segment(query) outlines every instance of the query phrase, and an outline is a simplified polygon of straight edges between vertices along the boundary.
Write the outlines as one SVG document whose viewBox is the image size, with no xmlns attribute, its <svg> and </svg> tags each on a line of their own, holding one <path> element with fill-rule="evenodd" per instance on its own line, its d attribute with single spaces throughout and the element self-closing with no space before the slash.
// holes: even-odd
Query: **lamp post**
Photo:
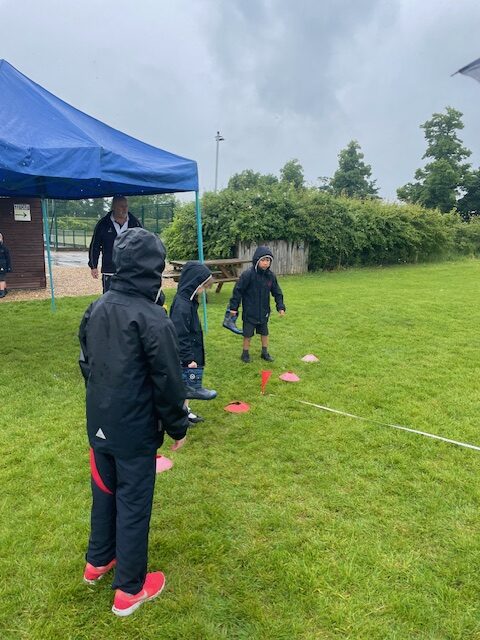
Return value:
<svg viewBox="0 0 480 640">
<path fill-rule="evenodd" d="M 216 143 L 216 154 L 215 175 L 215 182 L 214 191 L 217 192 L 218 175 L 218 171 L 219 149 L 219 142 L 224 141 L 224 137 L 221 135 L 219 131 L 217 131 L 217 133 L 215 137 Z"/>
</svg>

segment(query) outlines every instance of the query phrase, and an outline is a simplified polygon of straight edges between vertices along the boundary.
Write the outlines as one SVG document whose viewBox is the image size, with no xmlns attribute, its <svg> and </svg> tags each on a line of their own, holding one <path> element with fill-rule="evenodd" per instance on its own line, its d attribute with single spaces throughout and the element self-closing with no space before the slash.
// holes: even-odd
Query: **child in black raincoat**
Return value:
<svg viewBox="0 0 480 640">
<path fill-rule="evenodd" d="M 213 390 L 202 389 L 202 381 L 205 362 L 205 354 L 202 328 L 198 315 L 198 295 L 211 286 L 213 277 L 208 267 L 197 261 L 189 261 L 184 266 L 181 273 L 176 294 L 171 305 L 170 316 L 177 333 L 184 382 L 187 388 L 195 388 L 200 391 L 200 395 L 194 395 L 200 399 L 211 399 L 217 395 Z M 188 408 L 190 424 L 203 421 L 203 419 Z"/>
<path fill-rule="evenodd" d="M 273 254 L 267 246 L 260 246 L 256 250 L 252 259 L 252 267 L 241 274 L 239 281 L 236 284 L 229 305 L 231 316 L 237 316 L 239 305 L 243 305 L 242 317 L 243 321 L 243 348 L 241 360 L 246 363 L 250 362 L 249 348 L 251 339 L 255 332 L 260 335 L 262 348 L 261 358 L 268 362 L 273 361 L 273 357 L 269 354 L 268 349 L 269 338 L 268 325 L 270 314 L 270 294 L 274 297 L 277 311 L 283 316 L 286 310 L 283 299 L 283 294 L 275 275 L 270 269 L 273 259 Z"/>
<path fill-rule="evenodd" d="M 6 274 L 12 272 L 11 264 L 10 253 L 3 240 L 3 236 L 0 232 L 0 298 L 4 298 L 7 293 L 6 284 Z"/>
</svg>

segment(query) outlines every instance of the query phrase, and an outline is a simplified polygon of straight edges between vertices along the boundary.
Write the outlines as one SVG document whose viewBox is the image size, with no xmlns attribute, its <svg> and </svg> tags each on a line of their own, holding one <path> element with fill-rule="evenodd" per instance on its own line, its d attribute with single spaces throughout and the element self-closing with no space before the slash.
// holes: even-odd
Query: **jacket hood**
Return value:
<svg viewBox="0 0 480 640">
<path fill-rule="evenodd" d="M 115 238 L 113 249 L 113 259 L 116 266 L 116 273 L 112 278 L 111 289 L 132 293 L 139 293 L 155 301 L 161 284 L 161 275 L 165 267 L 166 250 L 162 242 L 156 235 L 141 228 L 130 228 Z"/>
<path fill-rule="evenodd" d="M 271 250 L 266 246 L 259 246 L 255 251 L 252 260 L 253 267 L 257 272 L 258 262 L 264 257 L 269 257 L 272 264 L 273 260 L 273 254 Z"/>
<path fill-rule="evenodd" d="M 184 298 L 192 300 L 196 293 L 199 287 L 212 277 L 212 274 L 208 268 L 202 263 L 198 261 L 188 261 L 182 269 L 178 285 L 177 294 Z"/>
</svg>

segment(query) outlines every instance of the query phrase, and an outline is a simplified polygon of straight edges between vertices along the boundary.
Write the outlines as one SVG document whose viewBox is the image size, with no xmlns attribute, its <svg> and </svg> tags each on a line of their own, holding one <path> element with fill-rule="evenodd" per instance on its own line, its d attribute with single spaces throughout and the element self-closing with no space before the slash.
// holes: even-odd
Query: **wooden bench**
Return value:
<svg viewBox="0 0 480 640">
<path fill-rule="evenodd" d="M 204 263 L 211 270 L 213 277 L 213 284 L 216 285 L 216 293 L 220 292 L 224 283 L 229 282 L 237 282 L 240 276 L 239 271 L 243 264 L 251 263 L 251 259 L 245 259 L 230 258 L 226 259 L 205 260 Z M 182 269 L 187 261 L 171 261 L 170 263 L 176 271 L 174 273 L 165 275 L 162 277 L 172 279 L 178 283 Z"/>
<path fill-rule="evenodd" d="M 218 278 L 214 277 L 213 285 L 217 284 L 216 285 L 216 294 L 220 292 L 224 283 L 229 282 L 237 282 L 239 278 L 237 277 Z"/>
</svg>

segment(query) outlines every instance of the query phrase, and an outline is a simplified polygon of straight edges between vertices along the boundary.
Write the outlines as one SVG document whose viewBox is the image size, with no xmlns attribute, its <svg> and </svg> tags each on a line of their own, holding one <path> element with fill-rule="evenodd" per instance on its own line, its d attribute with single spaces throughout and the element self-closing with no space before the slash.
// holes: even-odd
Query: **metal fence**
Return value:
<svg viewBox="0 0 480 640">
<path fill-rule="evenodd" d="M 55 229 L 54 231 L 50 230 L 50 245 L 56 249 L 88 250 L 93 233 L 91 231 L 79 230 Z"/>
<path fill-rule="evenodd" d="M 55 207 L 55 202 L 50 201 L 48 209 L 50 240 L 50 246 L 56 249 L 73 250 L 88 250 L 95 226 L 102 215 L 91 217 L 80 215 L 70 215 L 62 213 L 61 203 Z M 160 235 L 173 219 L 173 212 L 174 206 L 170 203 L 157 203 L 140 206 L 138 211 L 132 209 L 131 213 L 139 219 L 145 229 Z M 78 225 L 79 228 L 70 228 Z"/>
</svg>

